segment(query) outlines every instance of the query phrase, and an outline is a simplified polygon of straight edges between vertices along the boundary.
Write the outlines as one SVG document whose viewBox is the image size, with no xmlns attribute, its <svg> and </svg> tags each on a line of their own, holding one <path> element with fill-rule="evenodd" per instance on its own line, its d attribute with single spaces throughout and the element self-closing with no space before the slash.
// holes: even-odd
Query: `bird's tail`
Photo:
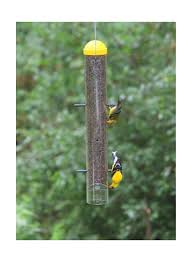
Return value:
<svg viewBox="0 0 192 262">
<path fill-rule="evenodd" d="M 112 113 L 112 115 L 115 115 L 113 116 L 120 114 L 121 110 L 121 100 L 118 99 L 117 106 L 116 104 L 115 109 Z"/>
<path fill-rule="evenodd" d="M 117 159 L 117 151 L 112 151 L 112 153 L 113 161 L 116 157 Z"/>
</svg>

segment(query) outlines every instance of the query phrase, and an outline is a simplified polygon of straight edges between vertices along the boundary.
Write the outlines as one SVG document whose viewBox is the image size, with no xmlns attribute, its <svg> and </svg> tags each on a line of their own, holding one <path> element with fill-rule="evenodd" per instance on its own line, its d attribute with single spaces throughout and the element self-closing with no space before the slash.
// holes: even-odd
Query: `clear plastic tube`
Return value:
<svg viewBox="0 0 192 262">
<path fill-rule="evenodd" d="M 108 203 L 108 196 L 107 175 L 108 171 L 107 154 L 107 148 L 106 125 L 106 55 L 92 55 L 85 57 L 86 63 L 85 62 L 86 94 L 86 123 L 87 127 L 86 146 L 86 153 L 87 173 L 86 177 L 87 203 L 95 205 L 102 205 Z"/>
</svg>

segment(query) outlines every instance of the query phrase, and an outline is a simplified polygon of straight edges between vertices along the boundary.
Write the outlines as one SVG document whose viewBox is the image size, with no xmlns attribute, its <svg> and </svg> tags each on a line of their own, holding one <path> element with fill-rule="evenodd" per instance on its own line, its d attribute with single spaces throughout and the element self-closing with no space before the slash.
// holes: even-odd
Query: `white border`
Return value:
<svg viewBox="0 0 192 262">
<path fill-rule="evenodd" d="M 56 0 L 52 1 L 42 1 L 38 0 L 28 1 L 21 1 L 4 1 L 0 8 L 1 16 L 0 30 L 1 34 L 0 63 L 1 61 L 1 101 L 0 105 L 1 121 L 1 170 L 0 168 L 1 181 L 0 185 L 1 201 L 1 238 L 2 242 L 0 255 L 1 261 L 34 261 L 96 261 L 100 260 L 119 261 L 164 261 L 185 260 L 190 261 L 192 257 L 190 252 L 191 234 L 191 223 L 192 219 L 191 210 L 191 189 L 192 185 L 191 180 L 192 174 L 191 161 L 191 140 L 192 128 L 191 124 L 192 114 L 191 106 L 192 102 L 191 92 L 192 88 L 191 79 L 191 51 L 192 47 L 191 34 L 191 14 L 190 1 L 170 1 L 166 0 L 156 1 L 140 1 L 136 0 L 128 1 L 106 1 L 102 0 L 92 1 L 60 1 Z M 15 241 L 15 105 L 15 21 L 177 21 L 177 241 Z"/>
</svg>

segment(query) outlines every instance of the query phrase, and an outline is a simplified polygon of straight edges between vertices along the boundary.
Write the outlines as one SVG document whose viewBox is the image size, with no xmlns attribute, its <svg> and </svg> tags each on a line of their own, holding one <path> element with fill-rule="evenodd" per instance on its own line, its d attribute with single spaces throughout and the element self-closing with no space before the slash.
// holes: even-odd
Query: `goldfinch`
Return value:
<svg viewBox="0 0 192 262">
<path fill-rule="evenodd" d="M 118 101 L 117 105 L 113 106 L 108 108 L 107 123 L 108 126 L 111 126 L 117 122 L 119 115 L 121 111 L 121 100 L 118 100 Z"/>
<path fill-rule="evenodd" d="M 120 159 L 117 156 L 117 152 L 112 152 L 113 160 L 112 171 L 111 169 L 112 175 L 112 182 L 108 187 L 111 189 L 117 188 L 118 187 L 120 183 L 123 178 L 122 171 L 122 167 Z"/>
</svg>

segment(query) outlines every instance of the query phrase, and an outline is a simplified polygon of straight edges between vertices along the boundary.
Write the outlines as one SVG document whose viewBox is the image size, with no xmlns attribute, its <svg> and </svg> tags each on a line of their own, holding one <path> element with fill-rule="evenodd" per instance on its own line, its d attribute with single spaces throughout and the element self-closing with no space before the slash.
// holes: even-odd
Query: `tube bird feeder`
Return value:
<svg viewBox="0 0 192 262">
<path fill-rule="evenodd" d="M 85 79 L 86 101 L 86 170 L 87 168 L 86 177 L 86 196 L 88 204 L 97 205 L 105 205 L 108 201 L 108 194 L 107 175 L 108 171 L 107 154 L 106 120 L 106 64 L 107 48 L 103 42 L 96 40 L 94 40 L 87 43 L 84 48 L 83 52 L 85 56 Z"/>
</svg>

